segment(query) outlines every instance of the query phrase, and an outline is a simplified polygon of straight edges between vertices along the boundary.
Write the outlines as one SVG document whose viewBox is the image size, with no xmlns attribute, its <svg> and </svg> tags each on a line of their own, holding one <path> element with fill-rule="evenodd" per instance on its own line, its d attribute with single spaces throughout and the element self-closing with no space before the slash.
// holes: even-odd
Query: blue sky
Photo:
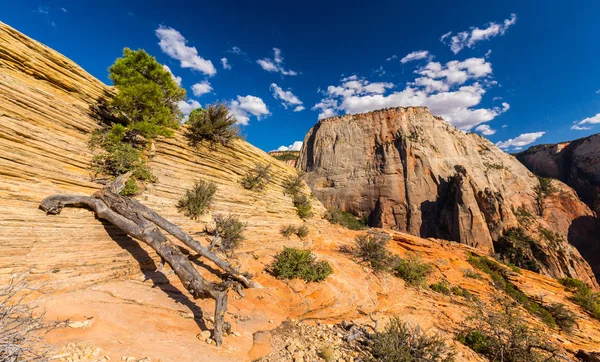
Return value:
<svg viewBox="0 0 600 362">
<path fill-rule="evenodd" d="M 218 101 L 226 102 L 236 115 L 249 142 L 267 151 L 299 142 L 319 118 L 337 114 L 356 113 L 389 106 L 425 105 L 461 129 L 480 132 L 510 152 L 538 143 L 550 143 L 578 138 L 600 131 L 600 20 L 600 2 L 596 1 L 456 1 L 401 2 L 397 1 L 306 1 L 302 2 L 258 1 L 154 1 L 0 0 L 0 20 L 62 53 L 108 84 L 107 69 L 121 53 L 124 47 L 143 48 L 168 67 L 188 92 L 188 105 L 181 105 L 186 111 L 199 104 L 203 106 Z M 227 59 L 227 70 L 223 64 L 222 57 Z"/>
</svg>

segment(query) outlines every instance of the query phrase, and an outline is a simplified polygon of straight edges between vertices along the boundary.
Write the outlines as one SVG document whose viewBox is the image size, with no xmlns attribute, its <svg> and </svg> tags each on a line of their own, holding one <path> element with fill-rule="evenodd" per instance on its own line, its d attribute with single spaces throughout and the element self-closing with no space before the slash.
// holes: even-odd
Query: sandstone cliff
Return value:
<svg viewBox="0 0 600 362">
<path fill-rule="evenodd" d="M 551 187 L 552 192 L 539 192 L 540 183 L 537 178 L 512 156 L 505 153 L 488 140 L 474 133 L 466 134 L 454 128 L 422 107 L 387 109 L 364 114 L 342 116 L 322 120 L 310 130 L 306 136 L 297 167 L 306 173 L 305 179 L 318 198 L 328 207 L 334 206 L 361 216 L 368 216 L 370 225 L 395 229 L 424 237 L 437 237 L 460 242 L 490 253 L 494 252 L 494 244 L 511 228 L 524 228 L 537 238 L 534 248 L 525 253 L 540 263 L 540 271 L 556 277 L 575 276 L 597 285 L 589 266 L 572 244 L 586 243 L 579 235 L 590 232 L 589 227 L 580 225 L 579 221 L 592 216 L 592 212 L 580 201 L 569 187 L 557 181 Z M 558 233 L 557 244 L 538 236 L 538 232 L 546 229 Z"/>
<path fill-rule="evenodd" d="M 235 334 L 228 337 L 220 349 L 198 339 L 210 323 L 209 313 L 213 308 L 213 300 L 193 300 L 167 266 L 161 267 L 153 251 L 94 217 L 90 211 L 76 208 L 65 209 L 60 216 L 47 216 L 37 207 L 43 198 L 54 193 L 90 194 L 102 186 L 90 181 L 88 166 L 91 155 L 86 144 L 91 131 L 98 127 L 89 110 L 110 89 L 63 56 L 0 23 L 0 193 L 0 286 L 11 272 L 30 268 L 36 280 L 45 280 L 51 293 L 44 303 L 48 321 L 71 319 L 71 326 L 57 328 L 46 336 L 46 341 L 60 349 L 56 361 L 97 361 L 116 360 L 187 361 L 251 361 L 282 347 L 271 342 L 272 333 L 284 320 L 337 322 L 343 319 L 361 321 L 371 312 L 382 321 L 394 315 L 442 334 L 457 348 L 459 361 L 483 361 L 475 352 L 450 339 L 469 310 L 466 300 L 407 286 L 403 281 L 388 274 L 376 275 L 338 250 L 351 244 L 357 233 L 327 223 L 318 216 L 325 210 L 316 199 L 312 205 L 317 215 L 307 222 L 311 234 L 304 240 L 282 238 L 279 227 L 289 224 L 300 225 L 302 221 L 296 216 L 289 197 L 283 195 L 281 181 L 295 171 L 246 142 L 238 141 L 230 148 L 192 150 L 180 135 L 156 141 L 156 154 L 150 164 L 159 179 L 137 198 L 202 241 L 201 233 L 211 215 L 194 222 L 178 214 L 174 205 L 183 192 L 199 178 L 213 180 L 220 186 L 211 213 L 229 212 L 237 214 L 248 223 L 247 238 L 233 260 L 255 275 L 264 288 L 247 290 L 245 299 L 231 295 L 226 319 L 231 322 Z M 435 266 L 429 283 L 444 279 L 453 284 L 462 286 L 486 302 L 499 294 L 487 276 L 477 279 L 465 277 L 463 270 L 469 267 L 466 254 L 476 250 L 468 246 L 439 240 L 426 240 L 400 233 L 388 231 L 394 237 L 388 248 L 396 254 L 415 253 Z M 537 318 L 522 311 L 530 324 L 548 332 L 551 339 L 569 351 L 600 349 L 600 324 L 567 298 L 571 295 L 553 279 L 525 270 L 510 280 L 532 298 L 563 303 L 576 314 L 578 328 L 571 334 L 549 329 Z M 322 283 L 282 282 L 263 272 L 283 246 L 309 248 L 332 265 L 335 273 Z M 257 163 L 273 163 L 274 180 L 262 194 L 245 191 L 238 180 Z M 196 267 L 205 274 L 207 266 L 199 260 Z"/>
</svg>

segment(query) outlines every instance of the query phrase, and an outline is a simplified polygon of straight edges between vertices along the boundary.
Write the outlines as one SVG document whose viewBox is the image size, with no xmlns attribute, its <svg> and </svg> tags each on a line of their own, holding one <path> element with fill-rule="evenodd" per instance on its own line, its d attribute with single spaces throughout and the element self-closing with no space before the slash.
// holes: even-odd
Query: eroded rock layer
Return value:
<svg viewBox="0 0 600 362">
<path fill-rule="evenodd" d="M 367 215 L 371 226 L 389 227 L 423 237 L 437 237 L 460 242 L 490 253 L 494 252 L 494 245 L 510 228 L 522 228 L 536 237 L 535 246 L 524 252 L 539 263 L 539 271 L 556 277 L 567 276 L 578 277 L 596 285 L 589 266 L 572 244 L 581 243 L 581 239 L 573 229 L 579 227 L 578 221 L 593 214 L 588 207 L 579 201 L 575 194 L 568 186 L 556 181 L 550 190 L 542 193 L 538 190 L 540 183 L 536 177 L 512 156 L 505 153 L 486 139 L 474 133 L 465 134 L 432 114 L 424 107 L 387 109 L 363 114 L 342 116 L 322 120 L 310 130 L 305 139 L 297 167 L 306 173 L 305 179 L 318 198 L 328 207 L 337 207 L 363 217 Z M 554 231 L 560 235 L 556 247 L 538 234 L 541 229 Z M 584 233 L 590 231 L 584 225 Z"/>
</svg>

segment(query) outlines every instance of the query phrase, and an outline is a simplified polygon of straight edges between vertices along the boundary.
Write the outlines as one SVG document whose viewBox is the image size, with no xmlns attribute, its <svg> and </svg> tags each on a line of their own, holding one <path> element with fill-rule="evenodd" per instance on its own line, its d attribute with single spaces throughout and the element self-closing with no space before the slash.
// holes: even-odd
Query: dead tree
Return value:
<svg viewBox="0 0 600 362">
<path fill-rule="evenodd" d="M 94 211 L 99 218 L 107 220 L 133 238 L 143 241 L 151 247 L 169 264 L 184 286 L 195 298 L 213 298 L 216 304 L 215 309 L 213 338 L 218 346 L 222 343 L 224 324 L 224 317 L 227 307 L 227 297 L 229 288 L 233 287 L 238 293 L 242 294 L 240 283 L 245 287 L 261 287 L 258 283 L 252 281 L 249 274 L 241 273 L 228 262 L 220 258 L 186 233 L 177 226 L 159 215 L 154 211 L 133 199 L 119 195 L 130 175 L 126 174 L 119 177 L 91 196 L 72 195 L 60 194 L 47 197 L 40 203 L 40 208 L 48 214 L 55 215 L 59 214 L 65 206 L 86 207 Z M 199 254 L 212 262 L 225 272 L 228 278 L 220 283 L 210 282 L 200 275 L 193 265 L 174 243 L 167 238 L 161 229 L 172 235 Z"/>
</svg>

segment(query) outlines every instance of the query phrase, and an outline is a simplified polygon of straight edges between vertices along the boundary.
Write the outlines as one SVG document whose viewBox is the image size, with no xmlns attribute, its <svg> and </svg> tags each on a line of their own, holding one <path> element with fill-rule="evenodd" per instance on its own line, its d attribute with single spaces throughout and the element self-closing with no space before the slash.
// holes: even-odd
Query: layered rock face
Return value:
<svg viewBox="0 0 600 362">
<path fill-rule="evenodd" d="M 538 195 L 539 180 L 512 156 L 500 150 L 488 140 L 476 134 L 464 134 L 422 107 L 386 109 L 365 114 L 349 115 L 321 120 L 306 136 L 297 167 L 306 172 L 305 179 L 318 198 L 328 207 L 337 207 L 361 216 L 367 216 L 371 226 L 389 227 L 423 237 L 439 237 L 464 243 L 489 253 L 494 252 L 494 244 L 511 228 L 524 228 L 537 237 L 540 229 L 548 229 L 559 234 L 559 249 L 539 236 L 536 244 L 541 250 L 531 252 L 540 263 L 540 271 L 557 277 L 568 276 L 578 277 L 596 285 L 589 266 L 572 245 L 582 241 L 572 230 L 579 218 L 591 216 L 591 212 L 567 186 L 557 181 L 553 191 Z"/>
<path fill-rule="evenodd" d="M 516 155 L 521 162 L 536 175 L 558 179 L 572 187 L 580 197 L 596 214 L 600 214 L 600 134 L 596 134 L 570 142 L 534 146 Z"/>
</svg>

